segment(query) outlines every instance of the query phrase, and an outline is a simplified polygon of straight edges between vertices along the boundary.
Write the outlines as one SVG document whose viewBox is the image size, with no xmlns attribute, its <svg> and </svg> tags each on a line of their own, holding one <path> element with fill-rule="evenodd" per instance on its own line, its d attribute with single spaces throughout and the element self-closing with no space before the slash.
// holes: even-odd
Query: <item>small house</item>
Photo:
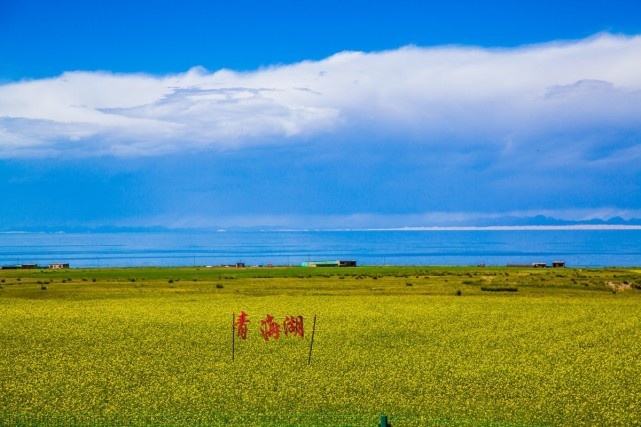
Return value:
<svg viewBox="0 0 641 427">
<path fill-rule="evenodd" d="M 566 264 L 565 261 L 553 261 L 552 266 L 554 268 L 565 268 Z"/>
<path fill-rule="evenodd" d="M 306 261 L 302 263 L 303 268 L 304 267 L 337 267 L 340 265 L 339 261 Z"/>
<path fill-rule="evenodd" d="M 70 264 L 68 263 L 51 263 L 53 264 L 49 264 L 49 268 L 52 269 L 66 269 L 70 268 Z"/>
<path fill-rule="evenodd" d="M 22 269 L 37 269 L 38 267 L 38 265 L 34 263 L 24 263 L 20 265 L 21 270 Z"/>
</svg>

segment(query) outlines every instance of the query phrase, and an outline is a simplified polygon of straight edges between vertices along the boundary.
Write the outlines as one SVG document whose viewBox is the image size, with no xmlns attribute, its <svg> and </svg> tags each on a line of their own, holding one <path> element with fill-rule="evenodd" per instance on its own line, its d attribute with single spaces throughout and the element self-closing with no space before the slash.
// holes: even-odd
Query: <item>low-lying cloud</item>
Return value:
<svg viewBox="0 0 641 427">
<path fill-rule="evenodd" d="M 0 85 L 0 158 L 16 158 L 58 156 L 150 156 L 193 151 L 238 149 L 248 145 L 300 143 L 357 134 L 363 137 L 386 137 L 442 147 L 454 144 L 469 147 L 485 144 L 500 152 L 514 152 L 527 145 L 549 150 L 562 143 L 567 159 L 578 157 L 602 160 L 609 157 L 629 160 L 640 156 L 634 135 L 641 135 L 641 37 L 604 34 L 578 41 L 549 43 L 508 49 L 451 46 L 426 48 L 411 46 L 385 52 L 342 52 L 323 60 L 269 67 L 251 72 L 209 71 L 197 67 L 181 74 L 162 76 L 81 71 L 71 71 L 54 78 L 22 81 Z"/>
</svg>

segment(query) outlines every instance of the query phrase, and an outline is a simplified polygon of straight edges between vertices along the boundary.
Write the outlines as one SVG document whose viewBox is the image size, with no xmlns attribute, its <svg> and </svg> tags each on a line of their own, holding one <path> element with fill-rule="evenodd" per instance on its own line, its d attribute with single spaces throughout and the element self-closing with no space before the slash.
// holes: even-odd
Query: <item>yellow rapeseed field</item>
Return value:
<svg viewBox="0 0 641 427">
<path fill-rule="evenodd" d="M 213 425 L 377 425 L 385 413 L 393 426 L 457 425 L 472 426 L 641 426 L 641 291 L 632 286 L 624 292 L 611 291 L 606 281 L 641 283 L 639 271 L 547 271 L 484 269 L 443 269 L 331 270 L 310 273 L 300 269 L 245 271 L 236 275 L 214 270 L 105 270 L 58 273 L 4 273 L 0 298 L 0 425 L 130 425 L 134 426 Z M 281 323 L 288 315 L 304 317 L 304 337 L 283 334 L 265 341 L 259 329 L 268 314 Z M 232 327 L 232 313 L 237 317 L 243 311 L 248 315 L 247 336 L 244 341 Z M 317 317 L 310 363 L 313 317 Z"/>
</svg>

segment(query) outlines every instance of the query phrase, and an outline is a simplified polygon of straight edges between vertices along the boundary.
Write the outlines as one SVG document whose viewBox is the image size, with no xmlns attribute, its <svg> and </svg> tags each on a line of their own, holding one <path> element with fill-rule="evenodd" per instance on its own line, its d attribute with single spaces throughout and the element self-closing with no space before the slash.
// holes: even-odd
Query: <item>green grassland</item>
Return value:
<svg viewBox="0 0 641 427">
<path fill-rule="evenodd" d="M 0 270 L 0 426 L 71 425 L 183 426 L 200 425 L 377 425 L 381 414 L 387 414 L 393 426 L 632 426 L 641 424 L 641 269 L 561 269 L 446 267 L 276 268 L 158 268 L 42 270 Z M 277 340 L 264 341 L 258 327 L 268 313 L 281 322 L 288 314 L 305 318 L 305 337 L 282 336 Z M 247 341 L 235 336 L 232 361 L 232 315 L 245 311 L 250 319 Z M 311 364 L 309 359 L 314 315 L 316 319 Z"/>
</svg>

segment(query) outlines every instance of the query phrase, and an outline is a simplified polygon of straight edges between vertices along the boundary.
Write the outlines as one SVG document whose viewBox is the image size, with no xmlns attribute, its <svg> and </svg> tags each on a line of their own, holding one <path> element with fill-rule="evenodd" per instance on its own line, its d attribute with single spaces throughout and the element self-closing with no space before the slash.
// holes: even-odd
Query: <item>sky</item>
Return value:
<svg viewBox="0 0 641 427">
<path fill-rule="evenodd" d="M 176 2 L 0 0 L 0 231 L 19 230 L 118 227 L 204 228 L 272 227 L 287 229 L 416 227 L 442 225 L 474 225 L 507 217 L 547 216 L 572 221 L 641 218 L 641 6 L 635 1 L 392 1 L 189 1 Z"/>
</svg>

